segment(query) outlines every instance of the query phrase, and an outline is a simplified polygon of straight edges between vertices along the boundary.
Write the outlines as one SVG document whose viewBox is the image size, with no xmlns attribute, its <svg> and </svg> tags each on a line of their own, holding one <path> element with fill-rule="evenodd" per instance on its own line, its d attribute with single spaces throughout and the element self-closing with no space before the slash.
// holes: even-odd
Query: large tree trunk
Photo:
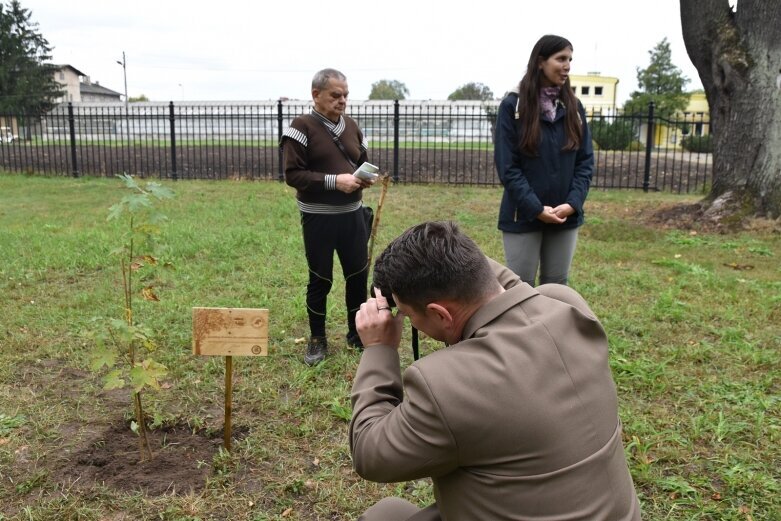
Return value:
<svg viewBox="0 0 781 521">
<path fill-rule="evenodd" d="M 742 212 L 777 217 L 781 215 L 781 88 L 778 83 L 781 79 L 781 3 L 777 0 L 739 0 L 734 11 L 730 9 L 728 0 L 680 0 L 683 36 L 687 51 L 700 76 L 710 108 L 713 149 L 714 178 L 711 192 L 708 199 L 711 203 L 728 199 L 740 203 L 732 207 Z"/>
</svg>

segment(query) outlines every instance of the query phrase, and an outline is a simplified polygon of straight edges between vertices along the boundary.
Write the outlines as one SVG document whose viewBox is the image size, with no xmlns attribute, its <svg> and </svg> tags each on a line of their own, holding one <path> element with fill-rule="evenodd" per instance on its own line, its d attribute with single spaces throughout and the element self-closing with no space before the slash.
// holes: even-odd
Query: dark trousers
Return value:
<svg viewBox="0 0 781 521">
<path fill-rule="evenodd" d="M 338 255 L 346 285 L 345 292 L 345 299 L 348 315 L 348 331 L 355 332 L 355 315 L 367 296 L 368 272 L 368 249 L 367 244 L 368 234 L 362 211 L 331 215 L 301 213 L 304 244 L 309 271 L 306 299 L 311 336 L 326 336 L 326 321 L 327 297 L 332 285 L 334 251 Z"/>
</svg>

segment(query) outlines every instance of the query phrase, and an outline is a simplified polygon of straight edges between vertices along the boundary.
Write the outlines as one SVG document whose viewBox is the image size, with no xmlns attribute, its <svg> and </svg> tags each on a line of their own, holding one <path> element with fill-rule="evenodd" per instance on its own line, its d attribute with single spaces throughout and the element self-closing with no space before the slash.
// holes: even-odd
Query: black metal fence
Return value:
<svg viewBox="0 0 781 521">
<path fill-rule="evenodd" d="M 41 118 L 22 115 L 0 115 L 6 129 L 13 129 L 0 144 L 0 166 L 3 170 L 38 172 L 49 174 L 113 176 L 124 172 L 143 177 L 178 179 L 282 179 L 282 160 L 279 139 L 293 118 L 310 110 L 309 101 L 271 101 L 250 104 L 236 103 L 132 103 L 127 109 L 121 104 L 63 104 Z M 493 132 L 498 102 L 400 101 L 351 102 L 348 111 L 362 128 L 370 144 L 369 159 L 399 182 L 498 185 L 493 162 Z M 596 113 L 589 116 L 595 147 L 595 173 L 592 186 L 600 188 L 626 188 L 688 192 L 703 191 L 710 182 L 711 166 L 709 123 L 703 115 L 672 120 L 656 118 L 651 105 L 647 114 Z"/>
</svg>

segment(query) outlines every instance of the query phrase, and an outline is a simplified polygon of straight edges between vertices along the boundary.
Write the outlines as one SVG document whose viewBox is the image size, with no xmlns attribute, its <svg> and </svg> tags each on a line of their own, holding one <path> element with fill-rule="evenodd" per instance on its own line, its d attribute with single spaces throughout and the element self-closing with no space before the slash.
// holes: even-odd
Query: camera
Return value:
<svg viewBox="0 0 781 521">
<path fill-rule="evenodd" d="M 382 260 L 384 252 L 377 259 L 374 266 L 373 279 L 370 291 L 371 297 L 376 298 L 375 288 L 379 289 L 387 301 L 389 307 L 393 308 L 398 307 L 393 298 L 392 290 L 385 279 Z M 419 353 L 419 336 L 417 328 L 413 326 L 411 329 L 413 359 L 418 360 L 420 356 Z"/>
<path fill-rule="evenodd" d="M 375 278 L 371 287 L 370 292 L 371 297 L 376 298 L 375 288 L 379 288 L 381 292 L 383 297 L 386 298 L 389 307 L 393 308 L 397 307 L 392 295 L 390 288 L 384 287 L 378 285 Z"/>
<path fill-rule="evenodd" d="M 393 297 L 392 291 L 386 280 L 383 264 L 383 260 L 385 252 L 384 252 L 379 255 L 374 264 L 373 279 L 370 291 L 371 297 L 376 298 L 375 288 L 378 288 L 387 300 L 389 307 L 393 308 L 397 307 Z"/>
</svg>

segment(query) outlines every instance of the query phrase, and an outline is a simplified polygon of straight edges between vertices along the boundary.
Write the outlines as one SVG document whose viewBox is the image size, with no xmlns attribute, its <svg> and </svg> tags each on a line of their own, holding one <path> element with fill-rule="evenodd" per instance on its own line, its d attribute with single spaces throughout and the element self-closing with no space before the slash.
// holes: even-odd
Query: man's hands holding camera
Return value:
<svg viewBox="0 0 781 521">
<path fill-rule="evenodd" d="M 365 348 L 376 345 L 383 345 L 397 349 L 400 343 L 403 323 L 405 315 L 400 312 L 394 313 L 387 299 L 378 288 L 374 288 L 375 297 L 368 300 L 362 304 L 356 316 L 356 327 Z"/>
</svg>

